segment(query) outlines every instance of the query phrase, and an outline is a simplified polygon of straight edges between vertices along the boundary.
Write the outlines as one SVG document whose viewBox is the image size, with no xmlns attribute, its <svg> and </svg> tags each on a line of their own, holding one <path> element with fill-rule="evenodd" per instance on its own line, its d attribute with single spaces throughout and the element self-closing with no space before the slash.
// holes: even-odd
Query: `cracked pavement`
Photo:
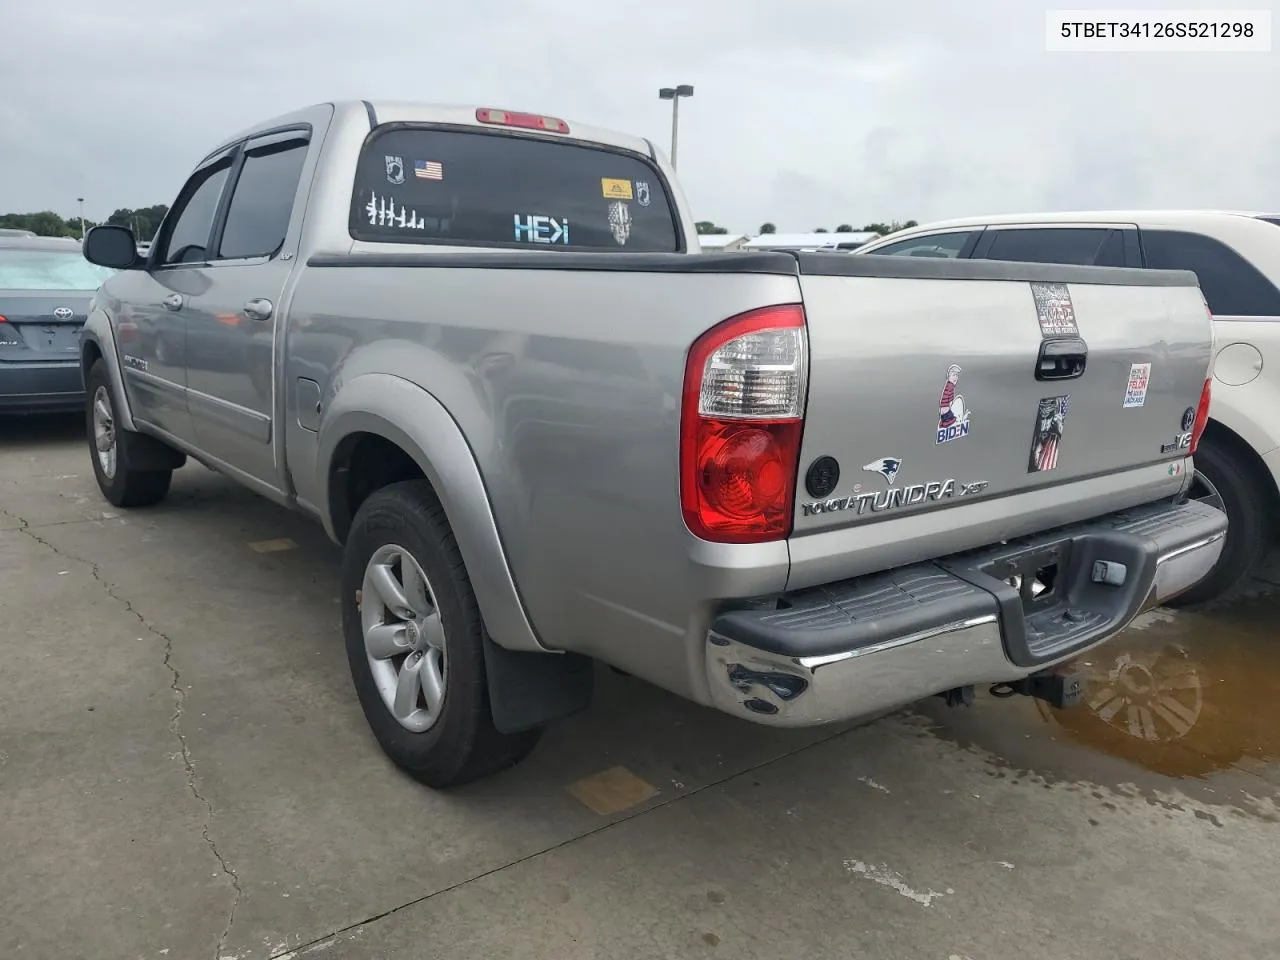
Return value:
<svg viewBox="0 0 1280 960">
<path fill-rule="evenodd" d="M 1004 702 L 982 695 L 969 711 L 931 703 L 862 728 L 780 732 L 747 726 L 604 670 L 592 710 L 551 729 L 531 759 L 509 773 L 444 795 L 423 789 L 388 766 L 367 731 L 347 675 L 335 601 L 338 553 L 317 527 L 194 465 L 177 473 L 171 498 L 155 509 L 118 512 L 98 496 L 77 419 L 6 423 L 0 436 L 0 646 L 0 956 L 225 960 L 521 957 L 851 957 L 958 960 L 1040 957 L 1273 958 L 1280 950 L 1280 697 L 1280 645 L 1273 628 L 1280 601 L 1264 579 L 1221 609 L 1151 616 L 1097 658 L 1099 708 L 1055 716 L 1026 699 Z M 567 788 L 615 767 L 644 788 L 630 805 L 601 816 Z M 1180 701 L 1128 722 L 1106 685 L 1153 686 L 1166 673 Z"/>
</svg>

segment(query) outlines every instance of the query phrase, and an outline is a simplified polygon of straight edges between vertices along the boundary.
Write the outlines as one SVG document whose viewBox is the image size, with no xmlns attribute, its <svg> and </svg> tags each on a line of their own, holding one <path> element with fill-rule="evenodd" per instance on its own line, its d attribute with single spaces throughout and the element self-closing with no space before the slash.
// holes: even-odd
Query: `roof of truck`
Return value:
<svg viewBox="0 0 1280 960">
<path fill-rule="evenodd" d="M 492 109 L 515 113 L 532 113 L 539 116 L 553 116 L 564 121 L 569 127 L 568 138 L 602 144 L 646 155 L 653 155 L 657 148 L 646 139 L 560 117 L 548 111 L 524 110 L 493 104 L 464 105 L 392 100 L 367 101 L 361 100 L 325 101 L 340 115 L 371 114 L 379 125 L 390 122 L 446 123 L 492 130 L 503 128 L 481 123 L 475 118 L 479 109 Z M 225 139 L 209 156 L 223 149 L 227 145 L 258 132 L 279 128 L 301 121 L 306 115 L 325 103 L 314 103 L 289 113 L 266 119 Z M 560 134 L 522 129 L 521 133 L 556 139 Z"/>
</svg>

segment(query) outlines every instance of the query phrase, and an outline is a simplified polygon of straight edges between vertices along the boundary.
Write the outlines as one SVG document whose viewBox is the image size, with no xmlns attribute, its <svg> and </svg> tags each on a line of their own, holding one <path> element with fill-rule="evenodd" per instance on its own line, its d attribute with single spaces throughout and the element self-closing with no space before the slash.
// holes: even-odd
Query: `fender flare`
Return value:
<svg viewBox="0 0 1280 960">
<path fill-rule="evenodd" d="M 113 328 L 107 314 L 100 307 L 91 310 L 80 332 L 79 357 L 83 382 L 87 377 L 89 366 L 87 358 L 89 344 L 93 344 L 101 355 L 107 367 L 109 380 L 114 394 L 115 417 L 124 429 L 137 432 L 124 386 L 123 377 Z"/>
<path fill-rule="evenodd" d="M 346 537 L 337 528 L 331 488 L 333 461 L 342 441 L 356 433 L 374 434 L 394 443 L 410 456 L 434 488 L 459 546 L 486 627 L 493 640 L 506 650 L 544 653 L 557 652 L 542 645 L 529 620 L 510 569 L 487 492 L 474 455 L 461 430 L 449 412 L 430 392 L 407 380 L 390 374 L 368 373 L 341 384 L 327 410 L 319 432 L 316 464 L 321 473 L 319 505 L 327 534 L 338 543 Z"/>
</svg>

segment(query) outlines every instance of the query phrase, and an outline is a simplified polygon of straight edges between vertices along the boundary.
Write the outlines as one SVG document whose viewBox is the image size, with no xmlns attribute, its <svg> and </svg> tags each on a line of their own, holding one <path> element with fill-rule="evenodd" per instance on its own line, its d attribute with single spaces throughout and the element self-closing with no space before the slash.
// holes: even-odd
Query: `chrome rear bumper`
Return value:
<svg viewBox="0 0 1280 960">
<path fill-rule="evenodd" d="M 1138 615 L 1196 584 L 1218 561 L 1226 529 L 1226 516 L 1198 502 L 1153 504 L 983 550 L 785 596 L 771 608 L 728 610 L 714 620 L 705 645 L 711 700 L 721 710 L 759 723 L 781 726 L 809 726 L 879 714 L 960 686 L 1014 682 L 1073 658 L 1109 639 Z M 1056 586 L 1040 595 L 1028 597 L 1003 574 L 1044 564 L 1054 557 Z M 1096 561 L 1124 563 L 1128 575 L 1117 587 L 1093 581 Z"/>
</svg>

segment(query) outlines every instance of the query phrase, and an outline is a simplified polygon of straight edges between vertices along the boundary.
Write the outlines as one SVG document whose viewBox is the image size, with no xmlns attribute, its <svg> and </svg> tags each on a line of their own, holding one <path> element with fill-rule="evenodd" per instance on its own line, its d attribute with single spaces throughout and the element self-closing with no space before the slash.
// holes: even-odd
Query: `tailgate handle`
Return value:
<svg viewBox="0 0 1280 960">
<path fill-rule="evenodd" d="M 1079 378 L 1086 368 L 1088 347 L 1081 338 L 1045 339 L 1040 349 L 1035 374 L 1036 379 L 1042 381 L 1052 381 Z"/>
</svg>

